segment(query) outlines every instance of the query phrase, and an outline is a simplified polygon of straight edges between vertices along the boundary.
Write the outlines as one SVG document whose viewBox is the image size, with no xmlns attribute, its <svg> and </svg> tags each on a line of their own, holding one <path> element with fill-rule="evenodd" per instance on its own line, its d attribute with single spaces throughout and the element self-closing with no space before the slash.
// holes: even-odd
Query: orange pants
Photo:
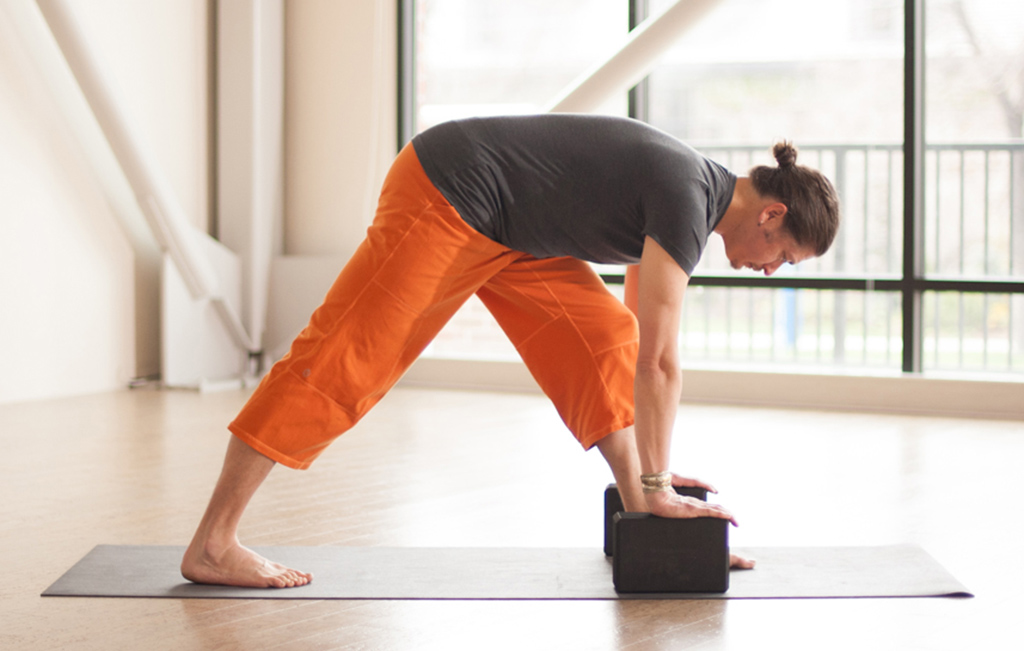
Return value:
<svg viewBox="0 0 1024 651">
<path fill-rule="evenodd" d="M 285 357 L 273 366 L 229 429 L 257 451 L 291 468 L 306 468 L 337 437 L 352 427 L 385 395 L 464 302 L 475 292 L 494 316 L 572 433 L 586 449 L 608 434 L 633 424 L 633 381 L 638 338 L 636 320 L 586 263 L 572 258 L 538 259 L 498 244 L 470 227 L 427 178 L 411 145 L 398 155 L 385 181 L 375 219 L 367 235 Z"/>
</svg>

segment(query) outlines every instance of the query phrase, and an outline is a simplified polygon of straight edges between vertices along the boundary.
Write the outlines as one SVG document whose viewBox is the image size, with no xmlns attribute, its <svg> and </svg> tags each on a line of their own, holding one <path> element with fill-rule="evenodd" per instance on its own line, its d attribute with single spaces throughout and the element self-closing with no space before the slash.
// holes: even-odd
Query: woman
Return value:
<svg viewBox="0 0 1024 651">
<path fill-rule="evenodd" d="M 780 266 L 823 254 L 833 241 L 840 220 L 835 188 L 818 172 L 795 164 L 797 151 L 786 142 L 775 146 L 776 167 L 757 167 L 742 179 L 667 134 L 635 120 L 585 115 L 543 115 L 463 120 L 440 125 L 419 135 L 399 154 L 385 182 L 376 216 L 365 239 L 287 355 L 272 368 L 229 429 L 233 432 L 223 470 L 207 510 L 182 563 L 182 575 L 195 582 L 264 587 L 292 587 L 310 582 L 311 575 L 269 561 L 240 545 L 235 532 L 244 508 L 275 463 L 305 469 L 339 435 L 350 428 L 385 394 L 468 297 L 475 293 L 493 314 L 584 449 L 597 446 L 611 467 L 627 509 L 669 517 L 734 517 L 724 508 L 677 495 L 671 485 L 709 486 L 668 472 L 671 431 L 682 387 L 677 345 L 680 310 L 687 282 L 712 231 L 722 236 L 732 266 L 772 273 Z M 628 264 L 625 305 L 612 296 L 586 262 Z M 733 566 L 752 567 L 752 561 L 734 556 Z"/>
</svg>

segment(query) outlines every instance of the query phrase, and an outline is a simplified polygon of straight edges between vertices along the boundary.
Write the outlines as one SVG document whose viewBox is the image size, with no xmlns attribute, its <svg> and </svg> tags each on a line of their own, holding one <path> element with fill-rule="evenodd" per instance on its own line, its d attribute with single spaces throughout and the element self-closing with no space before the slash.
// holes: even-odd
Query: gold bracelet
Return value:
<svg viewBox="0 0 1024 651">
<path fill-rule="evenodd" d="M 642 474 L 640 478 L 643 484 L 660 485 L 671 484 L 672 477 L 672 473 L 668 471 L 646 474 Z"/>
<path fill-rule="evenodd" d="M 674 492 L 670 486 L 645 486 L 641 487 L 644 494 L 660 492 Z"/>
<path fill-rule="evenodd" d="M 665 470 L 665 472 L 646 474 L 641 475 L 641 481 L 643 492 L 645 494 L 657 492 L 672 492 L 672 473 Z"/>
</svg>

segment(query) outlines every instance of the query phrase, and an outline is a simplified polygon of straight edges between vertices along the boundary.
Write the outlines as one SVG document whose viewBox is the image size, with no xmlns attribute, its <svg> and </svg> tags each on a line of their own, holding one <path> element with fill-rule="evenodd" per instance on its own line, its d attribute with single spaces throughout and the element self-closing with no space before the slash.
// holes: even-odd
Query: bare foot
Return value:
<svg viewBox="0 0 1024 651">
<path fill-rule="evenodd" d="M 236 543 L 216 553 L 212 553 L 201 545 L 194 542 L 186 552 L 181 565 L 181 572 L 184 578 L 196 583 L 265 588 L 281 588 L 296 587 L 308 584 L 312 579 L 312 574 L 301 572 L 270 561 L 251 550 Z"/>
<path fill-rule="evenodd" d="M 730 554 L 730 569 L 752 569 L 756 566 L 756 561 L 737 554 Z"/>
</svg>

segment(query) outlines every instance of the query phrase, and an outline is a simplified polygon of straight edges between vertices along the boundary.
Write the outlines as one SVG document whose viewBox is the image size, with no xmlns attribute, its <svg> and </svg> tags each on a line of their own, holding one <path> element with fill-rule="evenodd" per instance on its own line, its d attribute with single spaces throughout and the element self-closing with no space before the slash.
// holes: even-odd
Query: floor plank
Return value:
<svg viewBox="0 0 1024 651">
<path fill-rule="evenodd" d="M 1018 514 L 1023 495 L 1024 423 L 688 405 L 680 413 L 673 453 L 674 468 L 713 481 L 742 525 L 731 532 L 733 546 L 920 544 L 979 596 L 967 599 L 556 602 L 250 601 L 42 598 L 38 594 L 96 544 L 186 544 L 220 468 L 228 423 L 247 397 L 241 391 L 210 394 L 146 390 L 0 406 L 0 488 L 0 546 L 8 576 L 0 585 L 0 649 L 218 649 L 251 648 L 355 649 L 454 649 L 475 647 L 529 649 L 1009 649 L 1024 639 L 1021 554 L 1024 526 Z M 395 391 L 353 431 L 345 435 L 308 471 L 275 470 L 251 506 L 240 531 L 244 541 L 253 545 L 595 546 L 602 544 L 602 489 L 611 477 L 596 451 L 583 454 L 543 397 L 401 388 Z"/>
</svg>

